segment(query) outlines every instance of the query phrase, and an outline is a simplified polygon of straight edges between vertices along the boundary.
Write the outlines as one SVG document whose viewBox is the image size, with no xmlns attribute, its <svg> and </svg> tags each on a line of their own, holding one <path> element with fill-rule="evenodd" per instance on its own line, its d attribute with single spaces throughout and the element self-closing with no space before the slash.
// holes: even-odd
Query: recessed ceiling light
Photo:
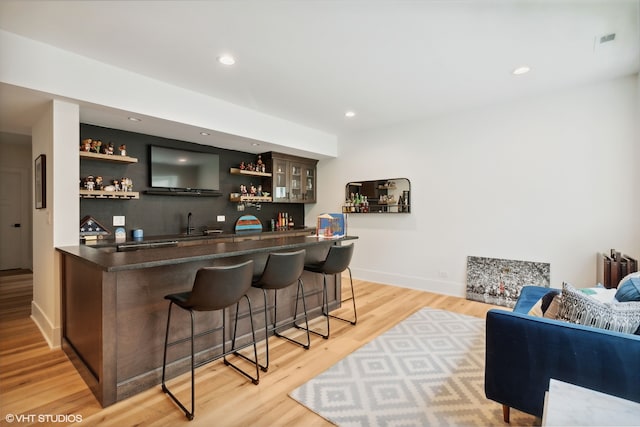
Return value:
<svg viewBox="0 0 640 427">
<path fill-rule="evenodd" d="M 520 66 L 522 67 L 515 68 L 512 72 L 513 75 L 522 75 L 527 73 L 531 70 L 530 67 L 526 66 Z"/>
<path fill-rule="evenodd" d="M 235 59 L 233 56 L 229 55 L 222 55 L 218 57 L 218 62 L 219 62 L 224 65 L 230 66 L 235 64 Z"/>
<path fill-rule="evenodd" d="M 142 120 L 136 117 L 130 116 L 132 117 L 128 117 L 128 120 L 136 122 L 140 122 Z"/>
<path fill-rule="evenodd" d="M 201 133 L 200 131 L 200 135 L 205 136 L 209 136 L 210 134 L 210 133 L 202 131 Z"/>
<path fill-rule="evenodd" d="M 350 118 L 351 118 L 355 117 L 356 113 L 353 111 L 349 111 L 345 112 L 345 117 Z"/>
<path fill-rule="evenodd" d="M 259 143 L 255 142 L 251 144 L 251 145 L 255 147 L 261 145 Z"/>
</svg>

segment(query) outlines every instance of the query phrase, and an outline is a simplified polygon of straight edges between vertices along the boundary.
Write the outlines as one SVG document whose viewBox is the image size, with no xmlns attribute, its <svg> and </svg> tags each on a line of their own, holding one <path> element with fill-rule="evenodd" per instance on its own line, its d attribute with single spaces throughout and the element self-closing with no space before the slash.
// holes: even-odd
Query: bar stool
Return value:
<svg viewBox="0 0 640 427">
<path fill-rule="evenodd" d="M 343 246 L 331 245 L 325 260 L 318 263 L 313 263 L 305 264 L 304 270 L 311 272 L 323 274 L 323 290 L 322 313 L 326 318 L 326 334 L 311 330 L 310 332 L 323 337 L 324 339 L 328 339 L 330 334 L 330 326 L 329 317 L 350 323 L 355 326 L 357 322 L 357 316 L 354 291 L 351 271 L 349 266 L 353 254 L 354 248 L 353 244 Z M 341 303 L 352 300 L 353 306 L 353 320 L 347 319 L 329 314 L 327 284 L 327 274 L 336 275 L 341 274 L 344 270 L 348 270 L 350 279 L 351 297 L 342 300 Z M 305 329 L 300 326 L 295 326 L 301 329 Z"/>
<path fill-rule="evenodd" d="M 269 332 L 273 331 L 275 336 L 282 338 L 299 345 L 308 350 L 310 347 L 310 339 L 304 289 L 304 285 L 301 277 L 303 270 L 306 251 L 303 249 L 295 252 L 275 253 L 269 254 L 263 273 L 253 278 L 252 286 L 256 288 L 262 289 L 264 297 L 264 313 L 266 356 L 266 364 L 259 366 L 266 373 L 269 366 Z M 278 326 L 277 317 L 277 298 L 278 290 L 288 287 L 295 283 L 297 283 L 296 301 L 294 311 L 294 317 L 293 322 L 296 322 L 298 311 L 298 302 L 300 298 L 300 293 L 302 294 L 303 314 L 307 330 L 305 343 L 281 334 L 277 329 L 283 325 Z M 267 290 L 274 290 L 274 312 L 271 329 L 269 328 Z M 238 353 L 238 355 L 252 362 L 252 360 L 243 355 Z"/>
<path fill-rule="evenodd" d="M 257 360 L 257 349 L 250 300 L 246 294 L 250 288 L 253 274 L 253 261 L 249 260 L 238 265 L 201 268 L 197 271 L 193 286 L 191 291 L 167 295 L 164 298 L 170 301 L 168 313 L 163 359 L 162 378 L 162 390 L 182 409 L 189 420 L 194 419 L 195 396 L 194 369 L 218 358 L 223 357 L 225 365 L 230 366 L 249 378 L 256 385 L 259 381 L 259 372 Z M 165 382 L 167 355 L 167 348 L 190 339 L 191 346 L 191 410 L 190 412 L 168 388 Z M 194 339 L 212 332 L 221 328 L 210 329 L 194 336 L 194 315 L 196 311 L 216 311 L 222 309 L 222 354 L 212 359 L 204 361 L 196 365 L 194 359 Z M 254 351 L 256 358 L 256 372 L 255 377 L 244 371 L 227 360 L 226 356 L 237 350 L 235 346 L 238 318 L 239 303 L 243 297 L 248 303 Z M 174 305 L 189 312 L 191 319 L 191 333 L 190 337 L 169 342 L 169 333 L 171 321 L 171 313 Z M 231 349 L 227 352 L 225 347 L 226 315 L 226 308 L 235 304 L 236 308 L 235 319 Z"/>
</svg>

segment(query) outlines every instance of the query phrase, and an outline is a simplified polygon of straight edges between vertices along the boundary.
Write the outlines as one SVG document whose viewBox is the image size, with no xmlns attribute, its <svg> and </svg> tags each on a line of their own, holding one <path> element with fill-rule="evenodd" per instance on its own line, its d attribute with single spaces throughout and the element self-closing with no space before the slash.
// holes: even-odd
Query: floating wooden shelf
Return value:
<svg viewBox="0 0 640 427">
<path fill-rule="evenodd" d="M 82 158 L 99 160 L 106 161 L 124 163 L 137 163 L 139 159 L 127 156 L 124 156 L 117 154 L 110 155 L 90 152 L 80 151 L 80 157 Z"/>
<path fill-rule="evenodd" d="M 123 199 L 127 200 L 134 199 L 139 199 L 139 192 L 134 192 L 126 191 L 128 192 L 118 191 L 112 191 L 90 190 L 84 190 L 80 189 L 79 192 L 81 198 L 104 199 Z"/>
<path fill-rule="evenodd" d="M 259 176 L 260 177 L 271 177 L 272 175 L 271 173 L 252 171 L 243 170 L 238 168 L 230 168 L 230 174 L 237 175 Z"/>
<path fill-rule="evenodd" d="M 239 197 L 230 197 L 230 201 L 233 202 L 272 202 L 272 197 L 270 196 L 241 196 Z"/>
</svg>

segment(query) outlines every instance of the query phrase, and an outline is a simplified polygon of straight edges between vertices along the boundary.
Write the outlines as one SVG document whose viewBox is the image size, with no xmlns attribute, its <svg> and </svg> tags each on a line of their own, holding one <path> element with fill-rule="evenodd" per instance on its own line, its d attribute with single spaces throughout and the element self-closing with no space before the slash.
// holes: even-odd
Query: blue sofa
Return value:
<svg viewBox="0 0 640 427">
<path fill-rule="evenodd" d="M 640 336 L 616 332 L 528 315 L 530 309 L 550 288 L 525 286 L 512 312 L 499 309 L 489 309 L 486 319 L 485 393 L 487 398 L 502 404 L 504 421 L 509 423 L 509 409 L 514 408 L 541 418 L 543 412 L 544 397 L 552 378 L 640 403 Z"/>
</svg>

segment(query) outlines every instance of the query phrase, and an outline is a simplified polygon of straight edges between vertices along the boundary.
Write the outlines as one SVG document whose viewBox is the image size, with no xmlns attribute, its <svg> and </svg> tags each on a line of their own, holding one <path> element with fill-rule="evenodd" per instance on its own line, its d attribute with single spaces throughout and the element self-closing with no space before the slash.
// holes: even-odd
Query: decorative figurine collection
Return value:
<svg viewBox="0 0 640 427">
<path fill-rule="evenodd" d="M 133 192 L 133 182 L 130 178 L 124 177 L 120 179 L 114 179 L 110 181 L 105 181 L 102 176 L 97 176 L 89 175 L 80 181 L 80 188 L 90 191 L 129 192 Z M 80 151 L 109 155 L 114 155 L 116 150 L 114 142 L 103 143 L 100 139 L 85 138 L 81 140 Z M 120 144 L 117 150 L 121 156 L 127 156 L 126 144 Z"/>
<path fill-rule="evenodd" d="M 89 138 L 87 138 L 82 140 L 80 147 L 80 151 L 96 153 L 100 154 L 113 155 L 115 151 L 115 146 L 113 142 L 103 144 L 101 140 L 96 140 Z M 118 148 L 120 156 L 126 156 L 126 145 L 122 144 Z"/>
<path fill-rule="evenodd" d="M 240 185 L 240 192 L 241 196 L 248 196 L 257 197 L 268 196 L 269 193 L 265 193 L 262 189 L 262 185 L 258 185 L 257 187 L 252 184 L 251 183 L 247 189 L 247 186 L 243 184 L 244 185 Z"/>
<path fill-rule="evenodd" d="M 265 173 L 266 171 L 266 166 L 262 160 L 261 155 L 258 155 L 258 157 L 256 163 L 251 162 L 249 163 L 241 162 L 239 168 L 240 170 L 244 170 L 254 172 L 258 172 Z"/>
<path fill-rule="evenodd" d="M 124 177 L 120 179 L 115 179 L 111 181 L 111 184 L 105 185 L 104 182 L 103 177 L 99 176 L 94 177 L 93 175 L 89 175 L 81 181 L 81 188 L 90 191 L 108 191 L 129 192 L 133 191 L 133 182 L 130 178 Z"/>
</svg>

